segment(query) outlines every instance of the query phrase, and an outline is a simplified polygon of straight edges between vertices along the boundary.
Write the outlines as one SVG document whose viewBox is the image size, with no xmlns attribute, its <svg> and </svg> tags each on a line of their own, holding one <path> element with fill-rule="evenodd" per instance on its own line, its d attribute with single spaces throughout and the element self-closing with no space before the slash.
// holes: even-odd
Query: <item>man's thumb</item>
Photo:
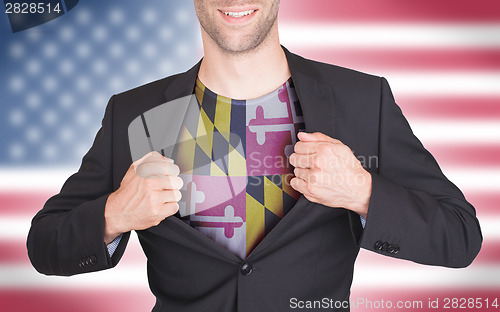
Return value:
<svg viewBox="0 0 500 312">
<path fill-rule="evenodd" d="M 299 140 L 304 141 L 324 141 L 326 136 L 319 132 L 309 133 L 303 132 L 299 132 L 298 135 Z"/>
<path fill-rule="evenodd" d="M 324 134 L 319 132 L 309 133 L 303 132 L 299 132 L 298 135 L 299 140 L 304 141 L 309 141 L 326 142 L 339 143 L 340 141 L 330 137 Z"/>
</svg>

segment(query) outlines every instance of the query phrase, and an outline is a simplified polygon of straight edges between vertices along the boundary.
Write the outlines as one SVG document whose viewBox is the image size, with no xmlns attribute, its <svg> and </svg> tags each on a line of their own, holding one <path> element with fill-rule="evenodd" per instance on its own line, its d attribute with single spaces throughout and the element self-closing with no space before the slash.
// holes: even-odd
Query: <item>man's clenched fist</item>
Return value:
<svg viewBox="0 0 500 312">
<path fill-rule="evenodd" d="M 179 176 L 179 168 L 172 160 L 165 157 L 156 152 L 151 152 L 132 164 L 122 180 L 119 189 L 112 193 L 108 198 L 105 208 L 105 225 L 104 240 L 107 245 L 121 234 L 133 230 L 143 230 L 158 225 L 161 221 L 177 212 L 179 207 L 177 202 L 181 199 L 181 195 L 180 190 L 183 184 L 182 180 Z"/>
<path fill-rule="evenodd" d="M 301 140 L 294 145 L 294 153 L 290 155 L 289 162 L 295 167 L 294 171 L 295 177 L 290 181 L 290 185 L 296 190 L 301 193 L 310 201 L 333 207 L 342 207 L 354 211 L 366 219 L 371 193 L 372 182 L 371 174 L 364 169 L 359 161 L 348 147 L 340 141 L 318 132 L 314 133 L 308 133 L 300 132 L 297 137 Z"/>
</svg>

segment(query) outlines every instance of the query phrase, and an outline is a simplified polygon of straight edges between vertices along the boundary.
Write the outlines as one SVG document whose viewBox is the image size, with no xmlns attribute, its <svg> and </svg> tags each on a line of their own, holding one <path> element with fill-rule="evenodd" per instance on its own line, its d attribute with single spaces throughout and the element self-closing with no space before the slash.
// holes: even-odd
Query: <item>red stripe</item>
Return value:
<svg viewBox="0 0 500 312">
<path fill-rule="evenodd" d="M 416 118 L 437 119 L 468 119 L 472 120 L 477 119 L 500 119 L 500 98 L 490 97 L 420 97 L 401 97 L 397 96 L 396 100 L 398 104 L 402 109 L 406 117 L 411 120 Z"/>
<path fill-rule="evenodd" d="M 462 145 L 432 145 L 426 146 L 442 167 L 443 165 L 462 168 L 471 167 L 495 167 L 500 168 L 500 145 L 489 145 L 485 146 L 477 145 Z"/>
<path fill-rule="evenodd" d="M 293 48 L 293 52 L 305 57 L 327 63 L 355 69 L 362 71 L 382 74 L 390 70 L 391 72 L 398 71 L 465 71 L 469 70 L 480 71 L 500 71 L 500 49 L 484 49 L 480 50 L 472 49 L 467 50 L 433 49 L 349 49 L 329 48 L 315 49 L 305 46 L 298 46 Z"/>
<path fill-rule="evenodd" d="M 0 242 L 0 264 L 10 264 L 31 266 L 27 253 L 26 245 L 24 240 L 21 241 L 17 240 L 8 240 L 2 239 Z M 132 265 L 140 263 L 146 263 L 146 258 L 139 244 L 133 243 L 128 245 L 126 251 L 121 260 L 120 263 L 125 265 L 129 264 Z"/>
<path fill-rule="evenodd" d="M 61 289 L 52 291 L 16 290 L 4 290 L 0 291 L 1 311 L 32 312 L 57 312 L 61 311 L 82 312 L 103 312 L 120 311 L 127 312 L 150 311 L 154 305 L 155 299 L 148 289 L 140 290 L 127 290 L 99 289 L 91 291 L 82 289 L 67 290 Z"/>
<path fill-rule="evenodd" d="M 497 266 L 498 266 L 498 262 L 500 258 L 500 242 L 496 241 L 495 241 L 488 240 L 484 241 L 480 252 L 474 261 L 474 264 L 491 264 Z"/>
<path fill-rule="evenodd" d="M 16 241 L 10 241 L 0 240 L 0 264 L 23 264 L 30 265 L 29 260 L 27 255 L 27 251 L 24 240 L 23 242 Z"/>
<path fill-rule="evenodd" d="M 488 312 L 493 311 L 498 312 L 500 309 L 500 289 L 491 288 L 475 289 L 477 288 L 463 289 L 444 289 L 440 288 L 416 289 L 411 286 L 411 280 L 408 280 L 408 287 L 393 289 L 384 287 L 384 281 L 380 281 L 380 286 L 376 289 L 361 289 L 353 288 L 351 294 L 351 311 L 361 312 L 386 311 L 413 311 L 417 312 L 428 311 L 449 311 Z M 438 298 L 438 306 L 435 308 L 429 307 L 429 301 L 434 301 Z M 402 301 L 402 304 L 409 304 L 409 308 L 396 308 L 398 301 Z M 382 299 L 385 303 L 385 308 L 376 308 L 376 306 L 383 304 Z M 453 298 L 457 299 L 457 305 L 455 308 Z M 411 307 L 413 301 L 416 301 L 415 306 Z M 418 302 L 422 302 L 422 306 L 418 307 Z M 491 306 L 495 301 L 499 305 Z M 388 308 L 388 304 L 392 304 L 393 308 Z M 488 301 L 488 307 L 485 305 Z M 409 303 L 404 302 L 409 300 Z M 471 302 L 468 301 L 470 297 Z"/>
<path fill-rule="evenodd" d="M 466 193 L 466 197 L 469 202 L 475 207 L 478 214 L 485 217 L 492 216 L 500 214 L 500 193 Z"/>
<path fill-rule="evenodd" d="M 500 18 L 500 2 L 496 0 L 424 0 L 416 1 L 382 0 L 371 1 L 361 0 L 317 0 L 313 1 L 305 0 L 287 0 L 280 3 L 280 21 L 305 21 L 360 22 L 366 23 L 377 22 L 489 22 L 498 22 Z"/>
<path fill-rule="evenodd" d="M 0 215 L 10 215 L 15 214 L 30 215 L 34 216 L 36 212 L 42 209 L 44 204 L 53 194 L 48 194 L 44 192 L 9 191 L 11 192 L 0 191 Z"/>
</svg>

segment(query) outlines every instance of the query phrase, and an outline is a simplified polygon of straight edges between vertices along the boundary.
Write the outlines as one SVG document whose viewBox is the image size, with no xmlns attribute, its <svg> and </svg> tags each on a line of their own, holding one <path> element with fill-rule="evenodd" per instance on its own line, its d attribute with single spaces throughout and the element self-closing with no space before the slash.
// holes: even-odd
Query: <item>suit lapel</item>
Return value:
<svg viewBox="0 0 500 312">
<path fill-rule="evenodd" d="M 335 105 L 332 90 L 328 85 L 322 83 L 322 75 L 312 67 L 310 61 L 291 53 L 283 47 L 289 66 L 304 118 L 305 127 L 307 132 L 321 132 L 333 137 L 335 133 Z M 302 195 L 291 210 L 256 247 L 246 259 L 255 257 L 279 238 L 294 224 L 294 220 L 299 220 L 307 213 L 311 203 Z M 203 247 L 213 251 L 220 256 L 232 261 L 237 261 L 239 258 L 201 233 L 179 219 L 175 217 L 169 217 L 164 222 L 181 231 L 185 231 L 189 239 L 182 242 L 189 245 L 190 239 L 203 245 Z M 192 94 L 201 61 L 187 71 L 179 76 L 165 89 L 165 100 L 169 101 Z"/>
<path fill-rule="evenodd" d="M 283 48 L 287 57 L 288 62 L 292 77 L 303 113 L 306 130 L 308 132 L 321 132 L 330 136 L 334 137 L 335 121 L 335 103 L 331 88 L 327 85 L 322 83 L 323 78 L 319 72 L 312 66 L 311 61 L 305 59 L 297 55 L 291 53 L 285 48 Z"/>
<path fill-rule="evenodd" d="M 192 95 L 195 85 L 196 80 L 201 63 L 201 59 L 199 62 L 186 72 L 180 74 L 176 76 L 174 80 L 169 85 L 164 92 L 166 102 L 170 101 L 186 96 Z"/>
</svg>

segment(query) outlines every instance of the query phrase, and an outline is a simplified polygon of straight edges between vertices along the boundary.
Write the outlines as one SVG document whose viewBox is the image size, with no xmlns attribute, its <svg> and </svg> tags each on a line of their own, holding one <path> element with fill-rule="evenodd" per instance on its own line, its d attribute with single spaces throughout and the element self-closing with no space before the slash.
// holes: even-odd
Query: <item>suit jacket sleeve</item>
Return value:
<svg viewBox="0 0 500 312">
<path fill-rule="evenodd" d="M 360 247 L 394 257 L 411 260 L 418 263 L 454 267 L 467 267 L 479 252 L 482 241 L 481 230 L 472 205 L 468 203 L 459 189 L 445 177 L 434 158 L 413 134 L 400 109 L 395 103 L 387 81 L 382 77 L 379 140 L 378 169 L 372 172 L 372 193 L 365 228 L 360 236 Z"/>
<path fill-rule="evenodd" d="M 112 123 L 114 96 L 109 101 L 102 123 L 102 127 L 98 132 L 92 147 L 84 157 L 78 172 L 71 176 L 65 183 L 59 194 L 52 197 L 46 202 L 43 208 L 33 219 L 27 242 L 28 254 L 31 262 L 38 272 L 50 275 L 69 275 L 106 269 L 115 266 L 123 254 L 130 233 L 126 233 L 121 239 L 120 244 L 110 259 L 104 240 L 104 210 L 108 195 L 113 191 L 112 162 Z"/>
</svg>

